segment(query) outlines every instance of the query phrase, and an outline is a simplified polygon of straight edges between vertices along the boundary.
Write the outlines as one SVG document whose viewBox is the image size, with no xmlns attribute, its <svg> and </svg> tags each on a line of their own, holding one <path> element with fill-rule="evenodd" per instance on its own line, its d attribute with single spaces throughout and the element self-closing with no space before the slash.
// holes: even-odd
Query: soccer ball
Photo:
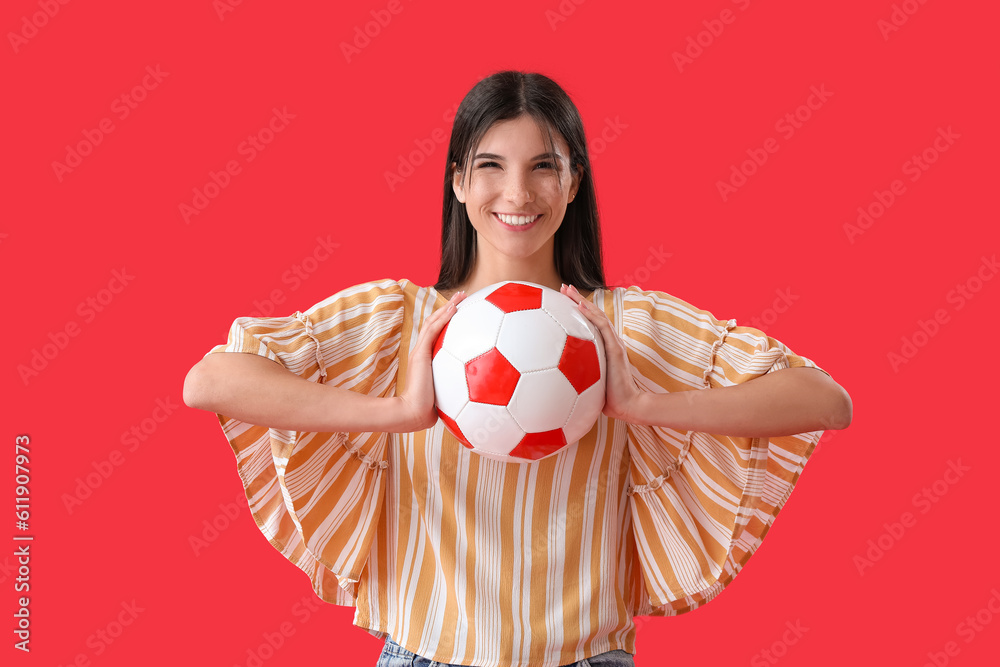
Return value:
<svg viewBox="0 0 1000 667">
<path fill-rule="evenodd" d="M 438 415 L 452 434 L 471 450 L 492 458 L 510 462 L 522 462 L 543 459 L 575 443 L 591 429 L 602 412 L 605 400 L 605 355 L 601 334 L 580 311 L 575 301 L 555 290 L 533 283 L 511 281 L 493 284 L 463 299 L 433 347 L 432 373 Z"/>
</svg>

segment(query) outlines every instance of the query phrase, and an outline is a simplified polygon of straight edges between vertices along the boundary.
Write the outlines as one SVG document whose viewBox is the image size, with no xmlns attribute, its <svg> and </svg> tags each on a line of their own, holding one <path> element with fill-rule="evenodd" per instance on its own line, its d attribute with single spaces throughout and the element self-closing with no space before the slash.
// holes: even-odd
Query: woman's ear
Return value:
<svg viewBox="0 0 1000 667">
<path fill-rule="evenodd" d="M 568 201 L 572 202 L 578 192 L 581 180 L 582 180 L 583 169 L 581 165 L 576 165 L 571 179 L 570 192 Z"/>
<path fill-rule="evenodd" d="M 464 204 L 465 202 L 465 194 L 463 173 L 457 169 L 457 162 L 452 162 L 450 167 L 452 175 L 452 182 L 453 190 L 458 201 Z"/>
</svg>

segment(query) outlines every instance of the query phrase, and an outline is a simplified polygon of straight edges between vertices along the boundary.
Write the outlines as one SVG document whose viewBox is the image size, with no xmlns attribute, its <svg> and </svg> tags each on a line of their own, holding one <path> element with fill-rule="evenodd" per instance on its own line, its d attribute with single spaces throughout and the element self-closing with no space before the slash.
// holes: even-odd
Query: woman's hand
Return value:
<svg viewBox="0 0 1000 667">
<path fill-rule="evenodd" d="M 432 374 L 432 348 L 440 333 L 456 311 L 457 305 L 467 296 L 463 290 L 454 294 L 447 305 L 437 310 L 425 320 L 420 330 L 417 341 L 408 361 L 406 375 L 406 385 L 403 392 L 396 397 L 401 404 L 403 431 L 408 432 L 422 430 L 433 426 L 438 418 L 435 408 L 435 397 Z"/>
<path fill-rule="evenodd" d="M 606 315 L 595 305 L 582 297 L 574 286 L 562 285 L 560 292 L 577 303 L 582 313 L 599 331 L 603 340 L 606 359 L 606 400 L 603 413 L 610 418 L 631 421 L 630 416 L 634 411 L 644 392 L 637 386 L 633 378 L 625 344 L 614 330 Z"/>
</svg>

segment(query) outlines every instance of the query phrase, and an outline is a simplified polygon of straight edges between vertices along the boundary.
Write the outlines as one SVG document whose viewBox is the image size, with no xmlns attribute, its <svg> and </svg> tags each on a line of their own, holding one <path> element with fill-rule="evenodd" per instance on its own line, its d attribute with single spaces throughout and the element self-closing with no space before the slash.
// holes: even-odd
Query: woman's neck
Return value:
<svg viewBox="0 0 1000 667">
<path fill-rule="evenodd" d="M 540 267 L 537 262 L 508 260 L 501 262 L 489 262 L 477 261 L 467 280 L 453 291 L 464 290 L 469 294 L 495 283 L 506 281 L 520 281 L 533 283 L 559 290 L 562 281 L 555 269 L 554 261 Z"/>
<path fill-rule="evenodd" d="M 510 270 L 496 271 L 484 270 L 478 267 L 474 268 L 469 277 L 463 284 L 450 289 L 439 290 L 438 294 L 446 300 L 460 290 L 465 290 L 466 294 L 471 294 L 490 285 L 500 282 L 511 281 L 519 281 L 535 283 L 559 291 L 562 282 L 553 265 L 550 271 L 538 271 L 536 266 L 534 270 L 516 271 L 510 266 Z M 589 298 L 592 290 L 586 289 L 580 289 L 585 298 Z"/>
</svg>

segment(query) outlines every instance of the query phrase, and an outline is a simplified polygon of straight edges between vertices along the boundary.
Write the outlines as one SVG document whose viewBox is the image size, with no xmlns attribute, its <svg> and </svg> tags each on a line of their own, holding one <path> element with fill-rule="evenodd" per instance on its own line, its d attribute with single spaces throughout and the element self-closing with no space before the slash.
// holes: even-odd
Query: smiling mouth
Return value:
<svg viewBox="0 0 1000 667">
<path fill-rule="evenodd" d="M 494 212 L 493 215 L 501 222 L 506 225 L 516 227 L 524 227 L 533 223 L 539 219 L 541 215 L 526 216 L 522 215 L 511 215 Z"/>
</svg>

